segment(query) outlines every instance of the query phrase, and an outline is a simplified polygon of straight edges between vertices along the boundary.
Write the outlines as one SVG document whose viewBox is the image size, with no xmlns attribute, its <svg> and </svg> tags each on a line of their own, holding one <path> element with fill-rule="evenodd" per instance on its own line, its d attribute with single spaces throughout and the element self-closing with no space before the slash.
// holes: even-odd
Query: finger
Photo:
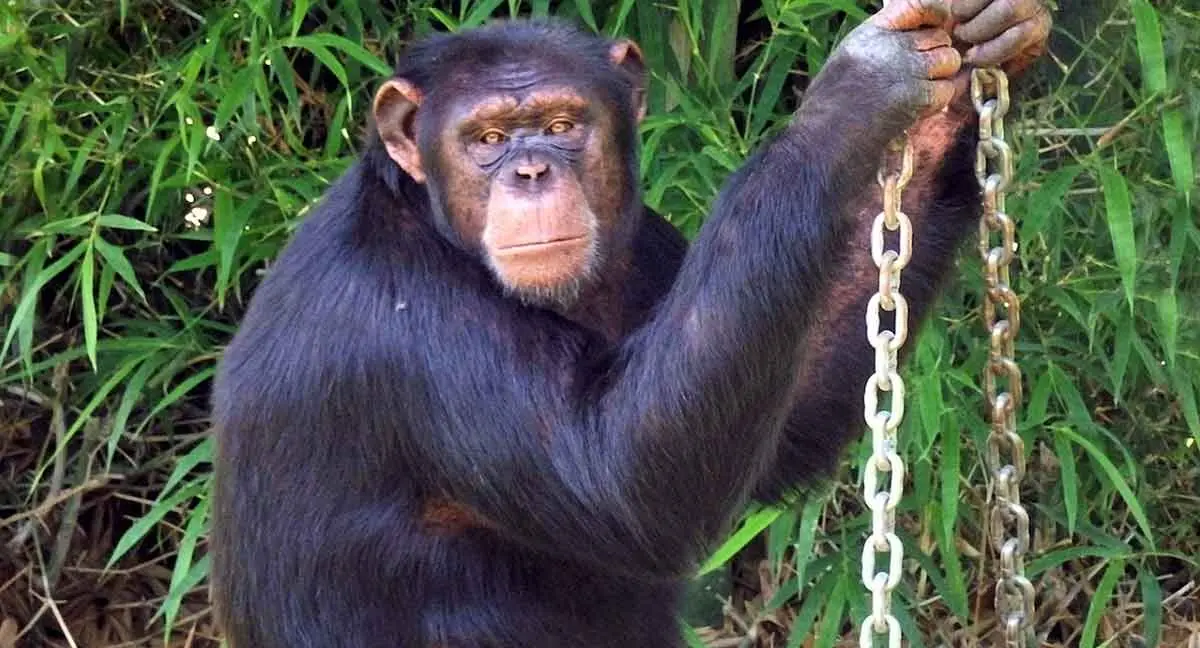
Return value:
<svg viewBox="0 0 1200 648">
<path fill-rule="evenodd" d="M 880 11 L 873 16 L 870 20 L 882 28 L 899 31 L 918 29 L 924 27 L 933 27 L 942 25 L 950 15 L 950 8 L 947 0 L 892 0 Z"/>
<path fill-rule="evenodd" d="M 1043 20 L 1031 19 L 1011 27 L 996 37 L 973 47 L 967 51 L 965 59 L 970 64 L 984 67 L 1001 65 L 1029 50 L 1043 46 L 1049 34 L 1049 23 Z"/>
<path fill-rule="evenodd" d="M 1021 51 L 1017 56 L 1005 63 L 1002 67 L 1005 72 L 1010 75 L 1016 75 L 1025 70 L 1047 52 L 1047 47 L 1045 41 L 1043 41 Z"/>
<path fill-rule="evenodd" d="M 920 117 L 925 117 L 943 111 L 949 106 L 956 95 L 957 91 L 956 84 L 953 80 L 939 80 L 930 82 L 929 89 L 930 97 L 929 106 L 921 113 Z"/>
<path fill-rule="evenodd" d="M 951 47 L 953 43 L 952 38 L 948 32 L 942 29 L 924 29 L 919 31 L 911 32 L 914 47 L 918 51 L 925 52 L 943 48 Z"/>
<path fill-rule="evenodd" d="M 960 39 L 969 43 L 976 44 L 995 38 L 1012 26 L 1034 17 L 1043 9 L 1040 0 L 995 0 L 976 16 L 968 21 L 964 21 L 955 28 L 955 36 Z"/>
<path fill-rule="evenodd" d="M 959 22 L 964 22 L 974 17 L 991 3 L 996 0 L 955 0 L 952 5 L 953 18 Z"/>
<path fill-rule="evenodd" d="M 952 47 L 943 47 L 938 49 L 923 53 L 927 63 L 928 78 L 932 80 L 950 79 L 958 73 L 962 66 L 962 58 L 959 52 Z"/>
</svg>

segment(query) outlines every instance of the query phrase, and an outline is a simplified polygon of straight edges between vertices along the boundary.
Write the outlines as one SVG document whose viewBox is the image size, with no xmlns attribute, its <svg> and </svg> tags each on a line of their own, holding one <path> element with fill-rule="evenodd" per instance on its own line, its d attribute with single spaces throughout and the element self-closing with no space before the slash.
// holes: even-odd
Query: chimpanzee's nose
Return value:
<svg viewBox="0 0 1200 648">
<path fill-rule="evenodd" d="M 529 180 L 536 180 L 546 173 L 549 168 L 547 163 L 541 162 L 531 162 L 531 163 L 519 165 L 516 169 L 516 174 L 521 178 Z"/>
</svg>

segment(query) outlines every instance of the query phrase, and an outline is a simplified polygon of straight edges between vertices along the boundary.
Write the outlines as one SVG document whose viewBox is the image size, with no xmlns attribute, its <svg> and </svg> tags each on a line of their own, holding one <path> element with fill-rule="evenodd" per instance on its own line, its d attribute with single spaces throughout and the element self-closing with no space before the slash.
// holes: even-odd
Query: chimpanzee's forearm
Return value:
<svg viewBox="0 0 1200 648">
<path fill-rule="evenodd" d="M 881 191 L 873 180 L 866 198 L 855 207 L 857 215 L 848 247 L 840 254 L 831 280 L 828 300 L 822 304 L 812 333 L 805 342 L 797 397 L 775 465 L 755 489 L 756 498 L 770 501 L 830 472 L 847 443 L 864 433 L 863 389 L 874 368 L 873 350 L 866 340 L 865 318 L 868 301 L 878 288 L 878 270 L 870 255 L 870 230 L 875 216 L 881 210 Z M 949 275 L 963 242 L 973 234 L 979 213 L 979 190 L 974 171 L 977 121 L 968 102 L 959 101 L 948 112 L 924 120 L 910 132 L 915 149 L 916 172 L 904 193 L 903 208 L 913 222 L 913 259 L 903 271 L 901 290 L 909 305 L 909 338 L 901 352 L 904 357 L 916 346 L 916 335 Z"/>
</svg>

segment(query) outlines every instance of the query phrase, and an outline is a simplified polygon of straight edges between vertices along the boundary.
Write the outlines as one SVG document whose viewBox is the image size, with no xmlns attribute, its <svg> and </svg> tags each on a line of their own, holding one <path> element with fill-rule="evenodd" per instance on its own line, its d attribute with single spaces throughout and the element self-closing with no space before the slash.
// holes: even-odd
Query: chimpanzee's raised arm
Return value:
<svg viewBox="0 0 1200 648">
<path fill-rule="evenodd" d="M 872 221 L 882 208 L 882 194 L 876 183 L 870 183 L 852 208 L 855 223 L 848 245 L 839 250 L 828 293 L 806 342 L 795 408 L 789 416 L 785 437 L 771 468 L 755 489 L 755 497 L 771 501 L 803 484 L 830 472 L 847 443 L 865 432 L 862 393 L 874 367 L 873 351 L 867 342 L 864 318 L 869 300 L 877 289 L 878 273 L 868 246 Z M 966 65 L 955 80 L 957 92 L 946 111 L 921 119 L 909 132 L 915 152 L 916 172 L 904 194 L 904 208 L 913 226 L 913 257 L 904 270 L 902 291 L 908 303 L 909 339 L 901 353 L 906 357 L 916 345 L 917 332 L 950 274 L 958 248 L 973 234 L 981 212 L 979 186 L 975 175 L 978 117 L 968 91 L 972 65 Z M 958 48 L 966 52 L 970 64 L 1003 67 L 1014 79 L 1044 51 L 1052 20 L 1050 12 L 1040 0 L 1009 0 L 995 3 L 977 1 L 955 3 L 952 25 Z"/>
</svg>

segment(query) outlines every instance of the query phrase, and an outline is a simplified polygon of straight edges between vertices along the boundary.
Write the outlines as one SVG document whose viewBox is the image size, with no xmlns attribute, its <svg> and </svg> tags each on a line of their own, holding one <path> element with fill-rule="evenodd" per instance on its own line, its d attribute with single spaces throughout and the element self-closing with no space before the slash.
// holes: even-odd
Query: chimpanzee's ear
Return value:
<svg viewBox="0 0 1200 648">
<path fill-rule="evenodd" d="M 411 83 L 403 79 L 395 78 L 387 81 L 380 87 L 375 96 L 373 106 L 373 116 L 377 130 L 390 157 L 416 182 L 422 183 L 426 180 L 415 135 L 415 116 L 422 99 L 422 92 Z"/>
<path fill-rule="evenodd" d="M 646 71 L 644 58 L 640 49 L 632 40 L 622 39 L 615 42 L 609 50 L 609 56 L 612 63 L 623 69 L 629 76 L 634 86 L 632 101 L 635 111 L 636 118 L 639 122 L 646 116 Z"/>
</svg>

